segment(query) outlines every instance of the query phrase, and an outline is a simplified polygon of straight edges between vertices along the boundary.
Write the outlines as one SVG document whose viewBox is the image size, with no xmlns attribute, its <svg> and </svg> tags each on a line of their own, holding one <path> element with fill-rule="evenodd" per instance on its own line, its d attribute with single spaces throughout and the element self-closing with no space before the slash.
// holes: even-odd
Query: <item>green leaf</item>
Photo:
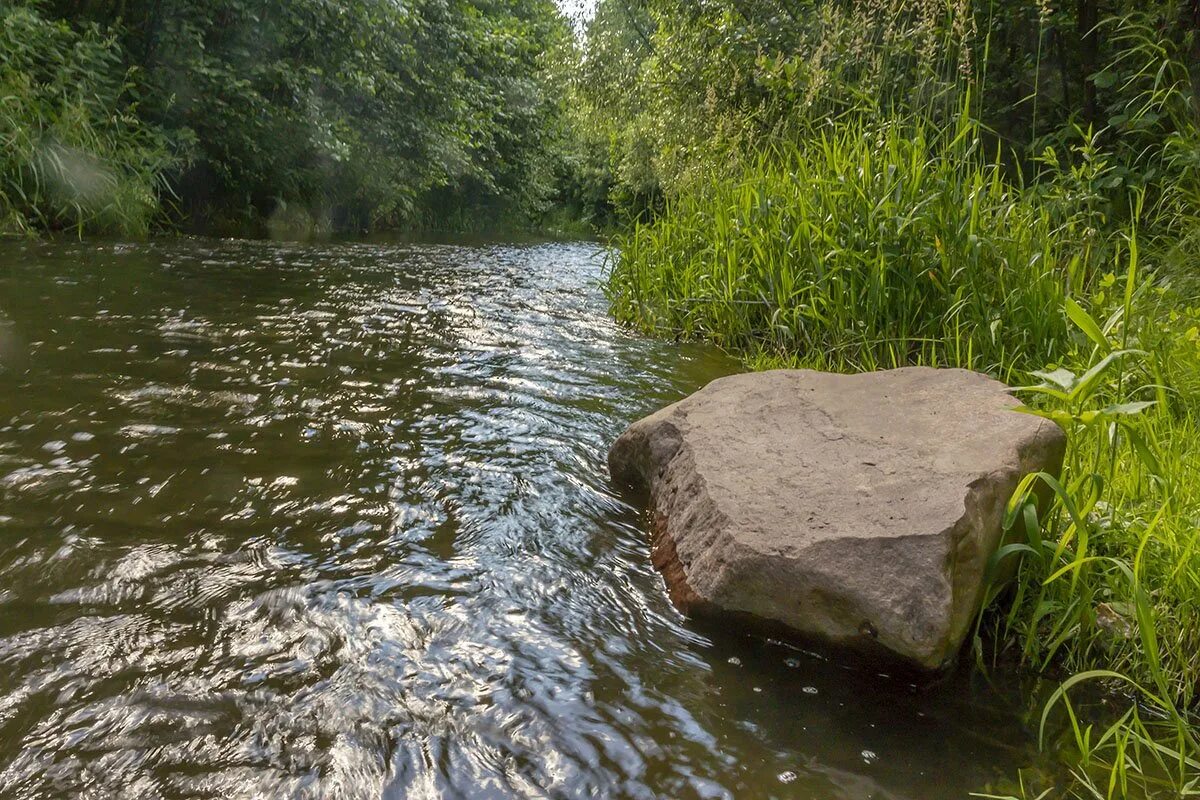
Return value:
<svg viewBox="0 0 1200 800">
<path fill-rule="evenodd" d="M 1043 418 L 1048 419 L 1062 426 L 1067 427 L 1078 419 L 1069 412 L 1061 409 L 1057 409 L 1045 410 L 1022 406 L 1014 409 L 1017 413 L 1022 413 Z M 1045 394 L 1052 394 L 1064 400 L 1068 399 L 1063 394 L 1046 390 Z"/>
<path fill-rule="evenodd" d="M 1042 379 L 1046 383 L 1055 385 L 1069 393 L 1075 386 L 1077 379 L 1076 374 L 1064 368 L 1059 368 L 1051 372 L 1034 371 L 1030 373 L 1035 377 Z"/>
<path fill-rule="evenodd" d="M 1025 504 L 1023 511 L 1025 530 L 1031 548 L 1033 548 L 1040 558 L 1045 558 L 1045 544 L 1041 536 L 1041 528 L 1037 513 L 1037 509 L 1036 504 L 1030 502 Z"/>
<path fill-rule="evenodd" d="M 1112 346 L 1102 332 L 1100 327 L 1087 311 L 1074 300 L 1068 297 L 1065 301 L 1066 313 L 1073 323 L 1081 330 L 1105 353 L 1111 352 Z"/>
<path fill-rule="evenodd" d="M 1102 410 L 1100 414 L 1104 416 L 1133 416 L 1139 414 L 1146 409 L 1156 405 L 1158 401 L 1140 401 L 1111 405 Z"/>
<path fill-rule="evenodd" d="M 1158 698 L 1148 692 L 1130 677 L 1118 672 L 1110 670 L 1091 670 L 1078 673 L 1070 677 L 1059 686 L 1044 706 L 1039 728 L 1039 745 L 1044 747 L 1045 727 L 1049 716 L 1054 707 L 1059 701 L 1064 699 L 1068 691 L 1078 684 L 1087 681 L 1100 679 L 1105 680 L 1120 681 L 1130 684 L 1133 688 L 1140 690 L 1152 700 L 1157 702 Z"/>
<path fill-rule="evenodd" d="M 1152 474 L 1159 477 L 1163 477 L 1163 471 L 1161 463 L 1148 444 L 1141 432 L 1131 427 L 1126 427 L 1126 434 L 1139 458 L 1150 472 Z"/>
<path fill-rule="evenodd" d="M 1086 372 L 1071 391 L 1071 401 L 1076 402 L 1086 401 L 1091 395 L 1100 378 L 1121 358 L 1128 355 L 1146 355 L 1146 351 L 1128 349 L 1111 352 Z"/>
</svg>

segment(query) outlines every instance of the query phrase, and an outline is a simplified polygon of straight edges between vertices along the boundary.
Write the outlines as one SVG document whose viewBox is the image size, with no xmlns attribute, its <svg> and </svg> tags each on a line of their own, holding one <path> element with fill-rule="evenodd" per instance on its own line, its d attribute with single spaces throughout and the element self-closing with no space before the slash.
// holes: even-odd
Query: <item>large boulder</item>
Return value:
<svg viewBox="0 0 1200 800">
<path fill-rule="evenodd" d="M 985 565 L 1000 544 L 1006 504 L 1022 476 L 1035 471 L 1059 472 L 1066 438 L 1051 421 L 1013 411 L 1018 404 L 1004 384 L 970 371 L 906 368 L 852 376 L 788 369 L 718 379 L 699 392 L 632 425 L 611 448 L 608 465 L 616 482 L 649 490 L 653 530 L 652 555 L 674 602 L 686 613 L 723 613 L 800 635 L 886 654 L 927 671 L 942 668 L 954 661 L 983 599 Z"/>
</svg>

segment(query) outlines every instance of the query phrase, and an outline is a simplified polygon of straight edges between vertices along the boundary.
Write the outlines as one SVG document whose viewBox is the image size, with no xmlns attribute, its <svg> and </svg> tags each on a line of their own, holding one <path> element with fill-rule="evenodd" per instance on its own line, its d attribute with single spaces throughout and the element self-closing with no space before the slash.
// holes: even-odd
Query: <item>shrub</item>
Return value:
<svg viewBox="0 0 1200 800">
<path fill-rule="evenodd" d="M 144 235 L 158 210 L 163 172 L 173 161 L 161 133 L 136 118 L 135 89 L 116 43 L 91 26 L 77 33 L 64 23 L 46 20 L 36 4 L 15 4 L 0 9 L 0 211 L 5 229 L 19 232 L 42 228 Z"/>
</svg>

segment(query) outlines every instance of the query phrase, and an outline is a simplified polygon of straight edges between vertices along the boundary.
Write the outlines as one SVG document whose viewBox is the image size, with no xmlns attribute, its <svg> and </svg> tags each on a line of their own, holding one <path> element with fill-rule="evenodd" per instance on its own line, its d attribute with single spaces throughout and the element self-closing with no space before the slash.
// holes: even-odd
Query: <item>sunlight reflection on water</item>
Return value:
<svg viewBox="0 0 1200 800">
<path fill-rule="evenodd" d="M 1020 703 L 960 680 L 921 692 L 777 645 L 703 630 L 676 615 L 650 565 L 639 514 L 608 489 L 605 450 L 626 423 L 738 366 L 712 349 L 653 341 L 624 332 L 608 316 L 599 283 L 602 254 L 591 244 L 437 246 L 358 244 L 314 246 L 183 240 L 139 245 L 17 243 L 0 250 L 0 325 L 7 360 L 0 376 L 0 797 L 654 797 L 959 798 L 1029 759 Z"/>
</svg>

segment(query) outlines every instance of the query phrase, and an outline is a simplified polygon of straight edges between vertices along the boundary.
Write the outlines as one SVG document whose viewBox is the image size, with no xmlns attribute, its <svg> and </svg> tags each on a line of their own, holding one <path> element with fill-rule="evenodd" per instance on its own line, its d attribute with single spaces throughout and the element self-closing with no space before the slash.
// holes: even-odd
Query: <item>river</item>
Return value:
<svg viewBox="0 0 1200 800">
<path fill-rule="evenodd" d="M 601 286 L 604 253 L 594 244 L 281 243 L 167 239 L 147 243 L 9 242 L 0 251 L 0 798 L 767 798 L 957 800 L 1035 761 L 1029 701 L 966 673 L 929 688 L 831 663 L 820 656 L 685 620 L 672 608 L 651 565 L 641 514 L 608 486 L 605 450 L 627 423 L 739 367 L 716 350 L 635 336 L 610 320 Z"/>
</svg>

